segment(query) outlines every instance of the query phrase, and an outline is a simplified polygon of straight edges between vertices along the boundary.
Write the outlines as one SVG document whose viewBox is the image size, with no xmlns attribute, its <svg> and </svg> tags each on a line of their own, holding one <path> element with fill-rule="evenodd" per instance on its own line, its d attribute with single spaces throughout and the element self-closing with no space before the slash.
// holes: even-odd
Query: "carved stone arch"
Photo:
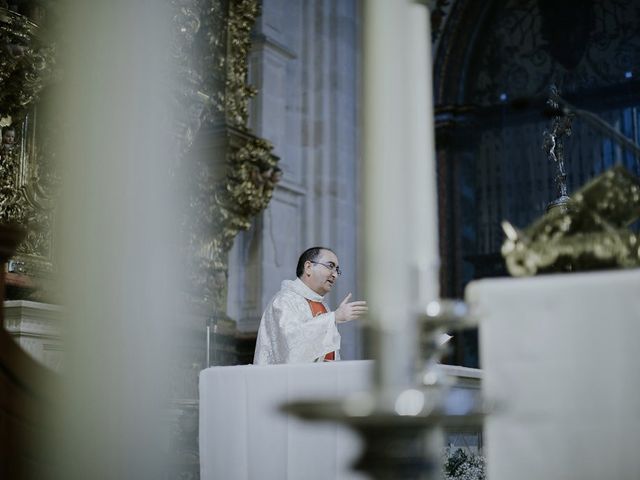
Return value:
<svg viewBox="0 0 640 480">
<path fill-rule="evenodd" d="M 470 0 L 454 0 L 445 18 L 439 18 L 438 24 L 433 24 L 436 19 L 432 16 L 433 36 L 437 47 L 434 52 L 433 77 L 436 137 L 439 209 L 441 269 L 440 279 L 443 296 L 460 296 L 461 261 L 458 256 L 461 250 L 460 237 L 457 227 L 461 213 L 457 199 L 459 195 L 455 179 L 460 175 L 459 169 L 463 160 L 459 152 L 454 152 L 454 146 L 460 144 L 460 138 L 465 136 L 464 127 L 473 116 L 473 108 L 466 96 L 467 73 L 472 62 L 477 39 L 481 36 L 485 20 L 494 6 L 495 0 L 478 1 Z M 439 3 L 435 10 L 442 10 L 450 3 L 445 0 Z"/>
<path fill-rule="evenodd" d="M 439 35 L 438 48 L 434 56 L 434 102 L 436 109 L 456 105 L 461 105 L 469 101 L 465 98 L 466 88 L 467 72 L 475 50 L 475 44 L 491 11 L 495 6 L 496 0 L 477 1 L 471 0 L 454 0 L 451 10 L 442 28 L 442 32 L 433 32 Z"/>
<path fill-rule="evenodd" d="M 546 96 L 550 82 L 556 83 L 565 94 L 593 98 L 601 97 L 605 91 L 609 97 L 612 87 L 635 83 L 640 76 L 640 36 L 636 27 L 640 19 L 640 8 L 634 0 L 510 0 L 489 0 L 481 2 L 470 0 L 458 0 L 453 2 L 441 32 L 437 30 L 438 40 L 434 63 L 434 95 L 436 107 L 443 108 L 471 104 L 488 106 L 500 103 L 499 93 L 506 93 L 509 100 L 519 97 L 533 98 Z"/>
</svg>

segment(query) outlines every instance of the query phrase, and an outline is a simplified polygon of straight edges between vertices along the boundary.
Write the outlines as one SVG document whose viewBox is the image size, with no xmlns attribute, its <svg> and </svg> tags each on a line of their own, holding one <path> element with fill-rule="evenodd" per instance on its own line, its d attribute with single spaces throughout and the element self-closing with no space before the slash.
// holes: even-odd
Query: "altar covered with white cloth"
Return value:
<svg viewBox="0 0 640 480">
<path fill-rule="evenodd" d="M 252 365 L 207 368 L 200 373 L 200 467 L 202 480 L 250 480 L 321 479 L 360 480 L 367 477 L 349 469 L 360 450 L 360 439 L 347 428 L 331 423 L 307 423 L 280 413 L 279 407 L 288 402 L 306 399 L 326 399 L 343 397 L 349 393 L 368 389 L 371 383 L 373 361 L 343 361 L 324 363 L 256 366 Z M 480 385 L 480 371 L 461 367 L 441 366 L 445 371 L 459 380 L 458 390 L 477 390 Z"/>
</svg>

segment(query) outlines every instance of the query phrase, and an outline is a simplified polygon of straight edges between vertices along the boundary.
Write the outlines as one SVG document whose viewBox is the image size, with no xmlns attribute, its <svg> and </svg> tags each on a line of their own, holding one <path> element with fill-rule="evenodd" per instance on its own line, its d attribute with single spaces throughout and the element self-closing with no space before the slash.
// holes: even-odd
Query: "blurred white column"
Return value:
<svg viewBox="0 0 640 480">
<path fill-rule="evenodd" d="M 411 0 L 367 0 L 364 4 L 364 62 L 363 157 L 365 230 L 364 235 L 366 297 L 370 304 L 369 320 L 377 332 L 377 381 L 384 387 L 401 387 L 412 383 L 417 341 L 415 316 L 418 310 L 439 296 L 438 271 L 439 262 L 433 125 L 429 11 L 424 3 Z"/>
<path fill-rule="evenodd" d="M 162 473 L 167 437 L 159 413 L 166 401 L 167 367 L 172 354 L 166 333 L 175 308 L 176 219 L 170 176 L 168 112 L 169 82 L 168 76 L 170 17 L 163 1 L 106 1 L 67 0 L 59 9 L 63 23 L 58 44 L 63 77 L 55 108 L 48 114 L 66 126 L 58 144 L 63 175 L 62 219 L 59 225 L 60 264 L 65 293 L 66 329 L 65 336 L 66 362 L 59 420 L 62 424 L 63 466 L 60 479 L 159 479 Z"/>
</svg>

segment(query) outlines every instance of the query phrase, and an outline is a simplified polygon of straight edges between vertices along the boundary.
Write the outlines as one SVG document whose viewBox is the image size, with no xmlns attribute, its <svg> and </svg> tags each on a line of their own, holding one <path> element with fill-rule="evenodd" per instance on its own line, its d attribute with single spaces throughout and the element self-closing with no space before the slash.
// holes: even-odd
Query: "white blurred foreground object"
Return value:
<svg viewBox="0 0 640 480">
<path fill-rule="evenodd" d="M 169 11 L 157 2 L 136 0 L 124 2 L 91 2 L 68 0 L 60 11 L 65 13 L 59 52 L 65 75 L 55 98 L 57 107 L 48 113 L 64 126 L 58 146 L 64 177 L 59 261 L 65 293 L 65 363 L 61 410 L 54 419 L 60 423 L 56 458 L 61 460 L 59 479 L 160 479 L 166 459 L 167 434 L 161 414 L 167 399 L 167 372 L 171 359 L 167 331 L 170 319 L 175 318 L 176 269 L 175 210 L 176 202 L 170 176 L 171 131 L 167 126 L 169 83 L 167 78 L 170 23 Z"/>
<path fill-rule="evenodd" d="M 485 397 L 497 405 L 485 425 L 488 473 L 491 480 L 537 480 L 541 479 L 586 480 L 637 480 L 640 476 L 640 463 L 636 460 L 640 446 L 640 384 L 638 346 L 640 335 L 640 269 L 582 274 L 550 275 L 524 279 L 483 280 L 471 283 L 467 290 L 467 300 L 472 311 L 479 319 Z"/>
</svg>

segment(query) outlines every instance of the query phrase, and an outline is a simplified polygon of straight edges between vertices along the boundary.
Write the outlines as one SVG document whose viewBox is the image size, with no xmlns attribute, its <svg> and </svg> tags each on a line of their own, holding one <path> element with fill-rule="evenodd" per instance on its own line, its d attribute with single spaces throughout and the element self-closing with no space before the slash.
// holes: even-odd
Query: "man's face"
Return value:
<svg viewBox="0 0 640 480">
<path fill-rule="evenodd" d="M 326 250 L 321 250 L 317 258 L 313 262 L 308 260 L 305 264 L 302 280 L 307 286 L 320 295 L 323 296 L 330 292 L 338 276 L 336 269 L 339 265 L 338 258 L 333 252 Z"/>
</svg>

